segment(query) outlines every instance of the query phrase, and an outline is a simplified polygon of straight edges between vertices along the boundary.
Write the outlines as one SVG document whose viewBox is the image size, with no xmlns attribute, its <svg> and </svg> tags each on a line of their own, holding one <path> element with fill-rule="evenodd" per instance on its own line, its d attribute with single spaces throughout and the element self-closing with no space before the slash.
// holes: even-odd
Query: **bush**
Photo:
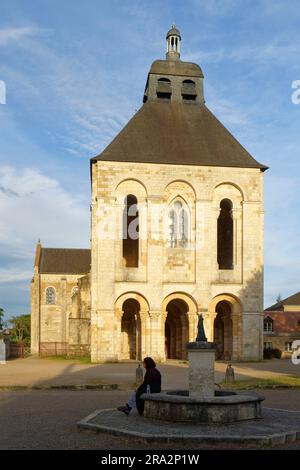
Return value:
<svg viewBox="0 0 300 470">
<path fill-rule="evenodd" d="M 264 349 L 264 359 L 271 359 L 275 358 L 280 359 L 282 355 L 282 351 L 280 349 L 276 348 L 268 348 Z"/>
<path fill-rule="evenodd" d="M 274 359 L 275 358 L 280 359 L 282 355 L 282 351 L 278 348 L 273 348 L 275 349 L 272 349 Z"/>
</svg>

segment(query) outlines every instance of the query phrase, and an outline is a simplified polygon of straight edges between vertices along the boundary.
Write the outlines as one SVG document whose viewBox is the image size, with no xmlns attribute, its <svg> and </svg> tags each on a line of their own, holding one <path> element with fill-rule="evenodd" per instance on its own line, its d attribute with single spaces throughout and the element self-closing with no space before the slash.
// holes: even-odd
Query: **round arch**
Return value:
<svg viewBox="0 0 300 470">
<path fill-rule="evenodd" d="M 115 309 L 121 311 L 124 303 L 126 300 L 133 299 L 135 300 L 139 303 L 141 312 L 142 311 L 149 311 L 149 304 L 145 297 L 141 294 L 133 291 L 129 291 L 120 295 L 117 299 L 115 303 Z"/>
<path fill-rule="evenodd" d="M 210 309 L 209 307 L 210 312 L 216 312 L 216 308 L 219 303 L 223 301 L 226 301 L 231 305 L 232 309 L 232 313 L 237 314 L 241 313 L 243 311 L 243 307 L 241 302 L 239 298 L 232 294 L 222 293 L 224 294 L 219 294 L 215 296 L 212 300 L 210 304 Z"/>
<path fill-rule="evenodd" d="M 137 179 L 133 178 L 125 178 L 127 179 L 120 180 L 116 186 L 115 189 L 115 194 L 118 196 L 122 195 L 128 192 L 136 191 L 140 197 L 142 197 L 146 198 L 147 196 L 147 189 L 144 183 Z"/>
<path fill-rule="evenodd" d="M 173 180 L 168 183 L 165 187 L 164 190 L 164 194 L 167 194 L 169 190 L 171 192 L 170 196 L 167 199 L 167 203 L 170 203 L 174 197 L 174 193 L 178 193 L 180 197 L 181 197 L 185 200 L 187 204 L 192 202 L 194 203 L 196 199 L 196 192 L 193 186 L 185 180 L 177 179 L 178 180 Z M 180 186 L 177 190 L 177 185 L 181 185 Z M 172 186 L 174 186 L 174 192 L 172 187 Z"/>
<path fill-rule="evenodd" d="M 220 181 L 216 184 L 214 186 L 211 191 L 210 198 L 213 199 L 215 194 L 216 190 L 222 186 L 230 186 L 234 187 L 240 194 L 242 202 L 243 201 L 245 200 L 245 196 L 244 192 L 240 186 L 235 183 L 231 181 L 226 180 L 224 181 Z"/>
<path fill-rule="evenodd" d="M 170 294 L 165 297 L 162 303 L 162 312 L 166 312 L 168 304 L 173 300 L 182 300 L 187 306 L 187 313 L 190 314 L 197 314 L 198 308 L 197 303 L 193 298 L 193 297 L 186 293 L 182 292 L 175 292 Z"/>
</svg>

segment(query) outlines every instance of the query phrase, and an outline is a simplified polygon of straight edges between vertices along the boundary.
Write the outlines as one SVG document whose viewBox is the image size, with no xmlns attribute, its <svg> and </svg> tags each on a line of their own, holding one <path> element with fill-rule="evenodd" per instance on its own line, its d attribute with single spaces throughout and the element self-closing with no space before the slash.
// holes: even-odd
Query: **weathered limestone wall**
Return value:
<svg viewBox="0 0 300 470">
<path fill-rule="evenodd" d="M 72 297 L 72 301 L 71 312 L 68 319 L 68 356 L 84 356 L 90 354 L 90 313 L 91 309 L 90 302 L 90 274 L 78 279 L 78 290 Z"/>
<path fill-rule="evenodd" d="M 213 340 L 213 323 L 216 316 L 216 306 L 219 300 L 226 300 L 232 305 L 233 359 L 260 359 L 262 355 L 263 263 L 263 174 L 259 169 L 205 167 L 135 163 L 105 162 L 98 161 L 92 165 L 92 258 L 91 281 L 91 356 L 93 361 L 119 360 L 119 347 L 118 338 L 123 306 L 116 308 L 117 301 L 127 295 L 131 298 L 143 299 L 142 320 L 142 352 L 160 359 L 165 357 L 164 323 L 166 312 L 163 302 L 169 296 L 180 292 L 189 306 L 189 334 L 192 341 L 198 313 L 203 313 L 208 340 Z M 127 194 L 134 194 L 138 198 L 140 217 L 140 233 L 148 232 L 148 238 L 140 242 L 140 264 L 138 268 L 124 268 L 120 235 L 122 202 Z M 178 197 L 182 198 L 189 207 L 191 224 L 189 248 L 185 249 L 170 249 L 164 239 L 165 226 L 161 209 Z M 217 262 L 217 222 L 220 200 L 229 198 L 233 204 L 234 242 L 234 270 L 219 270 Z"/>
<path fill-rule="evenodd" d="M 70 315 L 72 302 L 72 289 L 77 286 L 77 282 L 80 276 L 79 275 L 43 274 L 35 273 L 34 278 L 31 284 L 31 318 L 32 324 L 31 329 L 32 333 L 31 348 L 32 353 L 36 354 L 40 353 L 45 355 L 59 353 L 65 353 L 67 347 L 68 337 L 68 316 Z M 55 304 L 49 306 L 46 302 L 46 289 L 49 287 L 54 287 L 56 294 Z"/>
</svg>

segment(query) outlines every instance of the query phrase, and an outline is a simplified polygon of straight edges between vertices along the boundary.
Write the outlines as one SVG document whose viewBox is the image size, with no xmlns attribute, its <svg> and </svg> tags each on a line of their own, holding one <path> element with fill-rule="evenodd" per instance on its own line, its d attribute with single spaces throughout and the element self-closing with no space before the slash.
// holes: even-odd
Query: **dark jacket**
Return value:
<svg viewBox="0 0 300 470">
<path fill-rule="evenodd" d="M 143 383 L 139 386 L 136 392 L 136 403 L 137 409 L 140 414 L 143 414 L 144 408 L 144 400 L 140 399 L 140 396 L 145 393 L 147 393 L 147 387 L 149 384 L 150 388 L 150 393 L 157 393 L 161 392 L 161 375 L 159 371 L 155 368 L 150 368 L 152 369 L 147 369 L 145 374 Z"/>
</svg>

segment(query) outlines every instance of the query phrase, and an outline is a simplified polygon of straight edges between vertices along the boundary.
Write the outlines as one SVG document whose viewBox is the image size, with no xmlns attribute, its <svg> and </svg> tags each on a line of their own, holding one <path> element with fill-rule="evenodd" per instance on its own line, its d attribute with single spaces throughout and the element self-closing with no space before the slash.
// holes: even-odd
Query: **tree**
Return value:
<svg viewBox="0 0 300 470">
<path fill-rule="evenodd" d="M 12 341 L 20 342 L 24 342 L 27 345 L 31 344 L 30 343 L 30 314 L 24 314 L 19 316 L 15 316 L 10 319 L 10 323 L 12 327 L 11 336 Z"/>
<path fill-rule="evenodd" d="M 0 308 L 0 330 L 4 329 L 4 319 L 3 321 L 4 315 L 4 309 L 2 308 Z"/>
<path fill-rule="evenodd" d="M 279 293 L 276 299 L 277 304 L 278 303 L 282 301 L 282 298 L 280 293 Z"/>
</svg>

